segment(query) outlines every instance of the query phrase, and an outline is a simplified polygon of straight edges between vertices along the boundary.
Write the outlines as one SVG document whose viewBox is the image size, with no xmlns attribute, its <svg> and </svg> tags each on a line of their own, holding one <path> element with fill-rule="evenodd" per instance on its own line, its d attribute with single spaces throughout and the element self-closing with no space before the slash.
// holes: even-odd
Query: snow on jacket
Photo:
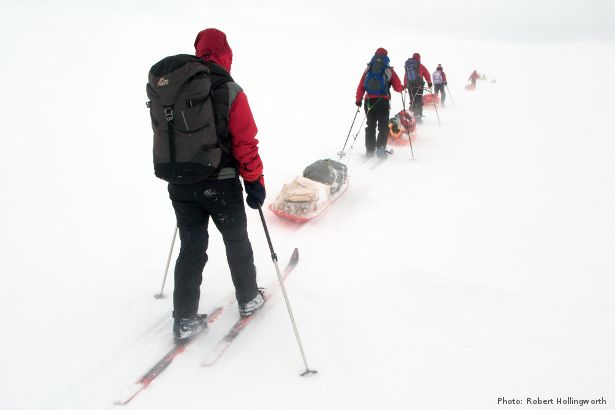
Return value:
<svg viewBox="0 0 615 410">
<path fill-rule="evenodd" d="M 421 58 L 419 53 L 414 53 L 412 57 L 414 60 L 418 61 L 419 65 L 418 72 L 419 72 L 419 76 L 423 77 L 426 81 L 428 85 L 431 85 L 432 83 L 431 75 L 430 74 L 426 67 L 420 62 L 420 58 Z M 405 73 L 404 78 L 404 87 L 406 88 L 408 85 L 408 77 L 407 73 Z"/>
<path fill-rule="evenodd" d="M 258 141 L 256 137 L 258 130 L 251 111 L 246 94 L 242 90 L 236 96 L 229 110 L 228 119 L 228 130 L 231 140 L 232 155 L 237 161 L 240 174 L 245 181 L 253 181 L 261 179 L 263 171 L 263 165 L 258 150 Z M 230 73 L 233 55 L 224 33 L 216 29 L 207 29 L 200 32 L 195 39 L 196 56 L 208 62 L 213 62 L 226 70 Z"/>
</svg>

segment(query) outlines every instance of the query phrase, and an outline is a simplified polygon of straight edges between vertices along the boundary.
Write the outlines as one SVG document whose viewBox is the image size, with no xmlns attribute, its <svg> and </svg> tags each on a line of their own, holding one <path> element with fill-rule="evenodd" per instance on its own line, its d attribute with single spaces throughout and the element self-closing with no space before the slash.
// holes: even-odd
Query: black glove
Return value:
<svg viewBox="0 0 615 410">
<path fill-rule="evenodd" d="M 257 209 L 263 205 L 266 197 L 266 192 L 262 176 L 260 179 L 253 181 L 244 181 L 245 190 L 247 194 L 246 202 L 251 209 Z"/>
<path fill-rule="evenodd" d="M 356 101 L 355 103 L 357 107 L 361 107 L 362 105 L 362 101 L 360 100 Z"/>
<path fill-rule="evenodd" d="M 444 82 L 444 85 L 447 86 L 447 82 Z"/>
<path fill-rule="evenodd" d="M 432 88 L 432 84 L 430 83 L 428 83 L 428 88 L 431 89 Z"/>
</svg>

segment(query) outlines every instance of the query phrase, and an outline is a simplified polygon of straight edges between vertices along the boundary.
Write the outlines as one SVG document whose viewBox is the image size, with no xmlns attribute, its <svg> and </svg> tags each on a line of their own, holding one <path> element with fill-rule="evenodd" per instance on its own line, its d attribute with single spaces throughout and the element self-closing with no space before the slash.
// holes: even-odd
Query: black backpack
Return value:
<svg viewBox="0 0 615 410">
<path fill-rule="evenodd" d="M 155 64 L 150 70 L 146 88 L 149 101 L 147 105 L 150 110 L 151 122 L 154 134 L 153 143 L 153 158 L 155 175 L 163 180 L 176 184 L 190 184 L 205 179 L 221 166 L 222 150 L 218 142 L 210 74 L 210 70 L 200 58 L 190 55 L 177 55 L 168 57 Z"/>
</svg>

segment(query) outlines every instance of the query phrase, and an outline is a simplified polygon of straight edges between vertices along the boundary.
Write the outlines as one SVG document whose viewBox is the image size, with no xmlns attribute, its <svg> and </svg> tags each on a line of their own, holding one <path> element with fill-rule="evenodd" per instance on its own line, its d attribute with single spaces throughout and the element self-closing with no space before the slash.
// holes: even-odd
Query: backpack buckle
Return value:
<svg viewBox="0 0 615 410">
<path fill-rule="evenodd" d="M 174 115 L 173 108 L 169 107 L 166 107 L 164 111 L 165 113 L 166 121 L 169 122 L 173 120 L 174 119 Z"/>
</svg>

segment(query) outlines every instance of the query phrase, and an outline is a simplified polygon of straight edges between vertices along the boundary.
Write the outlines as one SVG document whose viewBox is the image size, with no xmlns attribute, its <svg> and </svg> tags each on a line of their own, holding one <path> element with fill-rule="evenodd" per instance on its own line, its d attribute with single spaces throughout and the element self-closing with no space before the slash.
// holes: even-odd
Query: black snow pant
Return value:
<svg viewBox="0 0 615 410">
<path fill-rule="evenodd" d="M 411 86 L 409 90 L 410 92 L 410 96 L 412 103 L 412 111 L 416 117 L 421 118 L 423 111 L 423 102 L 422 98 L 423 94 L 423 85 L 418 86 Z"/>
<path fill-rule="evenodd" d="M 434 84 L 434 94 L 437 95 L 439 94 L 437 93 L 441 93 L 441 98 L 440 96 L 441 102 L 441 104 L 444 105 L 446 97 L 445 88 L 444 82 L 440 84 Z"/>
<path fill-rule="evenodd" d="M 242 187 L 239 178 L 208 180 L 188 185 L 169 184 L 168 190 L 175 212 L 181 240 L 181 247 L 175 268 L 175 285 L 173 297 L 173 318 L 188 318 L 197 314 L 200 296 L 200 288 L 203 270 L 208 258 L 206 251 L 208 246 L 208 225 L 210 216 L 223 238 L 226 249 L 226 255 L 236 293 L 236 297 L 239 303 L 245 303 L 255 297 L 258 291 L 252 247 L 248 237 L 246 215 L 243 200 Z"/>
<path fill-rule="evenodd" d="M 367 126 L 365 130 L 365 141 L 366 151 L 370 153 L 374 152 L 376 148 L 386 148 L 389 130 L 388 125 L 390 109 L 390 104 L 388 99 L 382 98 L 371 98 L 369 99 L 365 99 L 365 110 L 367 118 Z M 376 127 L 378 130 L 378 135 L 376 139 Z"/>
</svg>

